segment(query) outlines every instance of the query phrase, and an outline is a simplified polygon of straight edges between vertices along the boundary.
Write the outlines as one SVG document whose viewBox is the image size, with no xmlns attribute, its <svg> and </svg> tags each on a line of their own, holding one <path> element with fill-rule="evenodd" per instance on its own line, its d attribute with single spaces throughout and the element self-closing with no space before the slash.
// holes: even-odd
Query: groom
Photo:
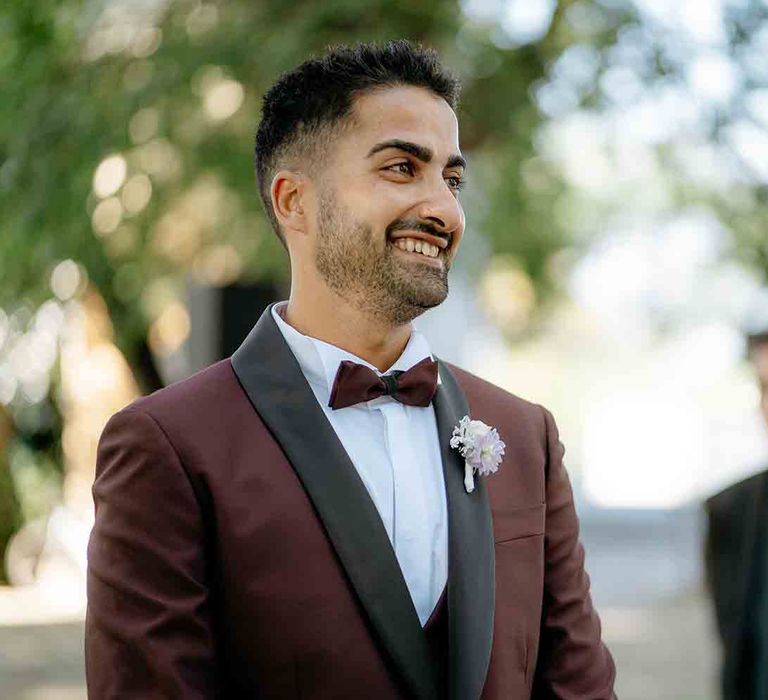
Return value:
<svg viewBox="0 0 768 700">
<path fill-rule="evenodd" d="M 459 199 L 465 169 L 455 112 L 459 86 L 430 52 L 402 42 L 338 48 L 283 75 L 265 96 L 256 143 L 256 172 L 266 210 L 291 259 L 291 299 L 268 308 L 234 356 L 129 406 L 111 418 L 101 438 L 94 491 L 97 518 L 90 541 L 86 659 L 90 699 L 328 698 L 492 700 L 534 698 L 613 699 L 614 668 L 590 600 L 572 495 L 553 418 L 548 412 L 433 356 L 411 321 L 443 300 L 466 221 Z M 453 430 L 466 415 L 496 429 L 506 448 L 496 474 L 465 473 L 465 459 L 450 444 Z"/>
</svg>

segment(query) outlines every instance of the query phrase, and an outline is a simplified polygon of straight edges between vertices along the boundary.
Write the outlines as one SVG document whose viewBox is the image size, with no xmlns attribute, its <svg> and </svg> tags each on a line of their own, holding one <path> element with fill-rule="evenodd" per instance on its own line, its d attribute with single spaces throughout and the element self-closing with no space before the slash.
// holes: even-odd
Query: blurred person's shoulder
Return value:
<svg viewBox="0 0 768 700">
<path fill-rule="evenodd" d="M 758 497 L 768 489 L 768 468 L 763 470 L 727 487 L 705 500 L 705 508 L 712 517 L 725 516 L 741 513 L 744 506 Z"/>
</svg>

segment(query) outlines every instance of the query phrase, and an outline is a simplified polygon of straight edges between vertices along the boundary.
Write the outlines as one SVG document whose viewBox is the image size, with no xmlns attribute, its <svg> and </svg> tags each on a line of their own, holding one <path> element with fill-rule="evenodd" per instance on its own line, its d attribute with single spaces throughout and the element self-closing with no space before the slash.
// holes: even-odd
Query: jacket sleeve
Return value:
<svg viewBox="0 0 768 700">
<path fill-rule="evenodd" d="M 112 417 L 103 431 L 99 444 L 94 486 L 95 520 L 88 547 L 88 603 L 85 638 L 85 655 L 88 696 L 91 700 L 143 700 L 164 699 L 207 700 L 216 697 L 214 644 L 206 570 L 203 522 L 198 500 L 183 466 L 170 441 L 154 418 L 140 409 L 131 406 Z"/>
<path fill-rule="evenodd" d="M 589 579 L 584 567 L 584 550 L 579 541 L 579 529 L 570 482 L 563 464 L 564 447 L 560 442 L 553 416 L 543 408 L 547 437 L 547 465 L 545 551 L 545 564 L 542 621 L 539 653 L 534 680 L 532 697 L 538 700 L 550 699 L 569 700 L 611 700 L 615 698 L 614 690 L 615 668 L 611 655 L 601 640 L 600 621 L 593 607 L 589 591 Z"/>
</svg>

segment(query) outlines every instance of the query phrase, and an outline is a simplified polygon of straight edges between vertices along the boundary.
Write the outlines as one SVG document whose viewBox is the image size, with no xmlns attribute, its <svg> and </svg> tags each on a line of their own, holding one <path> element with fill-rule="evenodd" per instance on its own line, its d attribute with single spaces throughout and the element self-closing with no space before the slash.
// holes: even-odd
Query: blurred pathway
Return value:
<svg viewBox="0 0 768 700">
<path fill-rule="evenodd" d="M 611 510 L 579 507 L 582 540 L 586 550 L 586 565 L 592 581 L 592 594 L 603 623 L 603 636 L 615 658 L 617 666 L 617 696 L 621 700 L 717 700 L 717 680 L 720 661 L 711 606 L 702 584 L 702 563 L 703 513 L 697 504 L 673 510 Z"/>
<path fill-rule="evenodd" d="M 620 700 L 717 700 L 717 672 L 719 661 L 719 653 L 714 641 L 708 601 L 701 590 L 694 590 L 666 601 L 632 607 L 602 607 L 600 611 L 603 627 L 603 636 L 617 664 L 617 695 Z"/>
<path fill-rule="evenodd" d="M 83 673 L 83 635 L 84 627 L 81 621 L 43 625 L 0 626 L 0 699 L 5 700 L 86 700 L 86 694 Z"/>
</svg>

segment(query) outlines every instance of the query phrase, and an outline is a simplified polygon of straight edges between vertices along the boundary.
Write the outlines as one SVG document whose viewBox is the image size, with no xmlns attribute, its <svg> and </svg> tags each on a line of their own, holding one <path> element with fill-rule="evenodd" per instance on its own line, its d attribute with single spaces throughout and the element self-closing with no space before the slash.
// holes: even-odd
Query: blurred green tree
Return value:
<svg viewBox="0 0 768 700">
<path fill-rule="evenodd" d="M 552 287 L 545 262 L 568 241 L 567 230 L 559 224 L 552 205 L 560 190 L 557 175 L 539 162 L 533 188 L 524 166 L 535 157 L 534 135 L 543 118 L 531 98 L 531 87 L 545 78 L 548 65 L 574 42 L 606 46 L 628 17 L 627 12 L 603 8 L 609 20 L 595 29 L 574 27 L 566 13 L 579 2 L 541 3 L 545 13 L 536 35 L 518 43 L 501 24 L 504 2 L 460 3 L 456 0 L 389 1 L 331 0 L 324 2 L 270 0 L 103 2 L 80 0 L 40 0 L 33 3 L 11 1 L 0 6 L 0 78 L 3 96 L 0 112 L 0 290 L 0 359 L 23 361 L 26 345 L 8 341 L 35 326 L 35 310 L 55 293 L 61 300 L 77 294 L 88 283 L 97 289 L 109 309 L 117 341 L 144 392 L 160 386 L 148 342 L 150 326 L 172 301 L 182 296 L 189 277 L 210 285 L 286 279 L 287 259 L 262 212 L 255 187 L 250 155 L 262 94 L 278 74 L 331 44 L 405 37 L 435 47 L 465 82 L 461 111 L 463 148 L 476 163 L 478 203 L 472 225 L 490 238 L 494 250 L 512 255 L 544 299 Z M 16 438 L 6 437 L 4 454 L 31 456 L 39 446 L 40 465 L 49 465 L 51 450 L 59 450 L 53 390 L 5 397 Z M 0 479 L 0 548 L 21 517 L 17 498 L 7 497 L 9 481 Z"/>
<path fill-rule="evenodd" d="M 4 407 L 0 405 L 0 551 L 4 551 L 6 543 L 21 524 L 21 512 L 11 476 L 8 456 L 11 438 L 13 434 L 11 419 Z M 0 583 L 5 582 L 4 566 L 0 566 Z"/>
<path fill-rule="evenodd" d="M 279 73 L 333 43 L 406 37 L 436 47 L 465 81 L 461 112 L 464 147 L 477 158 L 485 204 L 474 225 L 488 234 L 495 250 L 515 255 L 541 291 L 550 288 L 544 264 L 568 239 L 551 206 L 559 191 L 556 175 L 541 167 L 536 188 L 531 188 L 522 174 L 524 164 L 534 156 L 533 135 L 543 118 L 531 99 L 530 87 L 545 78 L 548 64 L 573 42 L 609 45 L 613 34 L 628 20 L 627 12 L 604 11 L 613 18 L 594 31 L 576 31 L 566 19 L 569 1 L 560 2 L 536 42 L 516 48 L 498 25 L 498 13 L 472 20 L 455 0 L 372 2 L 344 0 L 322 3 L 269 1 L 110 3 L 44 0 L 36 3 L 9 3 L 0 12 L 0 75 L 4 76 L 4 102 L 0 112 L 0 308 L 26 300 L 35 306 L 50 295 L 49 278 L 58 262 L 74 258 L 105 299 L 115 322 L 117 340 L 146 390 L 156 385 L 146 349 L 147 328 L 170 298 L 179 293 L 188 274 L 211 284 L 286 277 L 287 261 L 259 208 L 249 156 L 261 95 Z"/>
<path fill-rule="evenodd" d="M 278 74 L 331 44 L 405 37 L 434 47 L 465 82 L 461 108 L 462 146 L 471 159 L 474 182 L 467 192 L 471 225 L 489 240 L 493 251 L 511 256 L 543 301 L 554 289 L 547 262 L 569 242 L 569 227 L 555 205 L 564 187 L 557 172 L 538 156 L 534 138 L 546 117 L 535 104 L 534 89 L 547 80 L 550 68 L 572 46 L 589 46 L 602 53 L 614 44 L 619 31 L 636 21 L 633 7 L 595 0 L 539 0 L 539 23 L 528 36 L 519 36 L 502 0 L 391 0 L 329 0 L 325 2 L 270 0 L 148 0 L 144 2 L 76 0 L 16 0 L 0 6 L 0 212 L 0 309 L 5 309 L 8 333 L 23 333 L 41 304 L 55 293 L 62 300 L 76 294 L 88 282 L 106 300 L 118 343 L 144 392 L 160 386 L 148 342 L 150 326 L 173 300 L 182 297 L 189 276 L 209 285 L 224 285 L 238 281 L 285 280 L 288 261 L 260 208 L 249 155 L 262 94 Z M 20 415 L 40 415 L 40 433 L 50 434 L 50 391 L 31 398 L 17 392 L 6 403 L 26 444 L 35 444 L 35 428 L 19 424 Z M 586 12 L 600 21 L 583 22 Z"/>
</svg>

